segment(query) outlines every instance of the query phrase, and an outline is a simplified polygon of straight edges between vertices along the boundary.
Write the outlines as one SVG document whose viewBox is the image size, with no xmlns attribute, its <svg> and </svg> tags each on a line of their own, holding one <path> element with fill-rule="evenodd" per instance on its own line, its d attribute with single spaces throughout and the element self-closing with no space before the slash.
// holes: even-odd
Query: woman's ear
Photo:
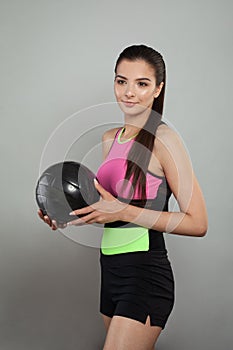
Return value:
<svg viewBox="0 0 233 350">
<path fill-rule="evenodd" d="M 156 86 L 156 90 L 154 94 L 154 98 L 157 98 L 159 95 L 164 85 L 164 82 L 161 82 L 159 86 Z"/>
</svg>

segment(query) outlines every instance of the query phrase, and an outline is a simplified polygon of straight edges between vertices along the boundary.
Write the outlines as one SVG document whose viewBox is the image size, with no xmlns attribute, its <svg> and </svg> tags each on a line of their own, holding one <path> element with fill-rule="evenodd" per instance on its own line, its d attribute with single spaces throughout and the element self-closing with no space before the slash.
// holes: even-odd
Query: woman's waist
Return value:
<svg viewBox="0 0 233 350">
<path fill-rule="evenodd" d="M 114 222 L 112 223 L 105 224 L 102 240 L 101 247 L 106 249 L 101 253 L 108 254 L 117 255 L 117 253 L 146 251 L 166 252 L 166 247 L 164 239 L 163 232 L 158 231 L 148 228 L 137 225 L 133 223 L 121 222 Z M 115 249 L 110 253 L 108 248 Z"/>
<path fill-rule="evenodd" d="M 161 250 L 152 249 L 147 251 L 137 251 L 133 252 L 116 254 L 112 255 L 107 255 L 103 254 L 100 249 L 100 254 L 99 258 L 102 265 L 103 264 L 109 266 L 121 266 L 141 264 L 152 265 L 157 264 L 155 263 L 162 264 L 170 264 L 168 257 L 168 254 L 166 248 L 165 248 Z"/>
<path fill-rule="evenodd" d="M 107 228 L 115 229 L 113 228 L 125 230 L 126 233 L 127 229 L 131 229 L 131 231 L 133 231 L 132 229 L 135 228 L 135 232 L 138 231 L 138 232 L 141 231 L 145 232 L 146 229 L 147 231 L 148 232 L 153 233 L 158 235 L 163 233 L 162 231 L 154 230 L 156 229 L 148 228 L 144 227 L 132 222 L 120 221 L 116 221 L 112 222 L 106 223 L 104 225 L 104 230 L 107 230 Z M 123 230 L 122 232 L 124 232 Z"/>
</svg>

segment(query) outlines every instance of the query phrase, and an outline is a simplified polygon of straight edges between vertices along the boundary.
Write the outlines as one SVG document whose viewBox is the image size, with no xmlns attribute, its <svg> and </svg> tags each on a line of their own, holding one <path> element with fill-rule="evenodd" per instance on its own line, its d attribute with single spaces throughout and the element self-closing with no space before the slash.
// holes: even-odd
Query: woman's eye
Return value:
<svg viewBox="0 0 233 350">
<path fill-rule="evenodd" d="M 148 84 L 144 82 L 139 82 L 139 86 L 144 86 L 142 87 L 147 86 L 148 86 Z"/>
<path fill-rule="evenodd" d="M 124 84 L 126 82 L 124 80 L 118 79 L 117 78 L 117 83 L 120 84 Z"/>
</svg>

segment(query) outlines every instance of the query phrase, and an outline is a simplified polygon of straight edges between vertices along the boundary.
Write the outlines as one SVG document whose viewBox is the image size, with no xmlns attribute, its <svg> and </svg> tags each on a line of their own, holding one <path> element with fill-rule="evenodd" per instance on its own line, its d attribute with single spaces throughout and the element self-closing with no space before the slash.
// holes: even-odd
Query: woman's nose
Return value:
<svg viewBox="0 0 233 350">
<path fill-rule="evenodd" d="M 125 95 L 126 97 L 130 97 L 135 96 L 135 92 L 133 86 L 128 84 L 125 91 Z"/>
</svg>

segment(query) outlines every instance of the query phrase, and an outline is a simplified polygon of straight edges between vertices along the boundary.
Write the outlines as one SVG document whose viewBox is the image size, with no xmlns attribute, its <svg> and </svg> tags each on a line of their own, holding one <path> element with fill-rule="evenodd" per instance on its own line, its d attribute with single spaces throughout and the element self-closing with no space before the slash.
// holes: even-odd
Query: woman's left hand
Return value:
<svg viewBox="0 0 233 350">
<path fill-rule="evenodd" d="M 101 197 L 99 201 L 89 206 L 71 212 L 70 215 L 75 215 L 88 214 L 80 218 L 66 223 L 69 225 L 75 225 L 77 226 L 87 224 L 97 223 L 102 224 L 117 221 L 122 219 L 121 215 L 127 204 L 119 201 L 109 192 L 104 189 L 97 181 L 94 180 L 95 186 Z"/>
</svg>

